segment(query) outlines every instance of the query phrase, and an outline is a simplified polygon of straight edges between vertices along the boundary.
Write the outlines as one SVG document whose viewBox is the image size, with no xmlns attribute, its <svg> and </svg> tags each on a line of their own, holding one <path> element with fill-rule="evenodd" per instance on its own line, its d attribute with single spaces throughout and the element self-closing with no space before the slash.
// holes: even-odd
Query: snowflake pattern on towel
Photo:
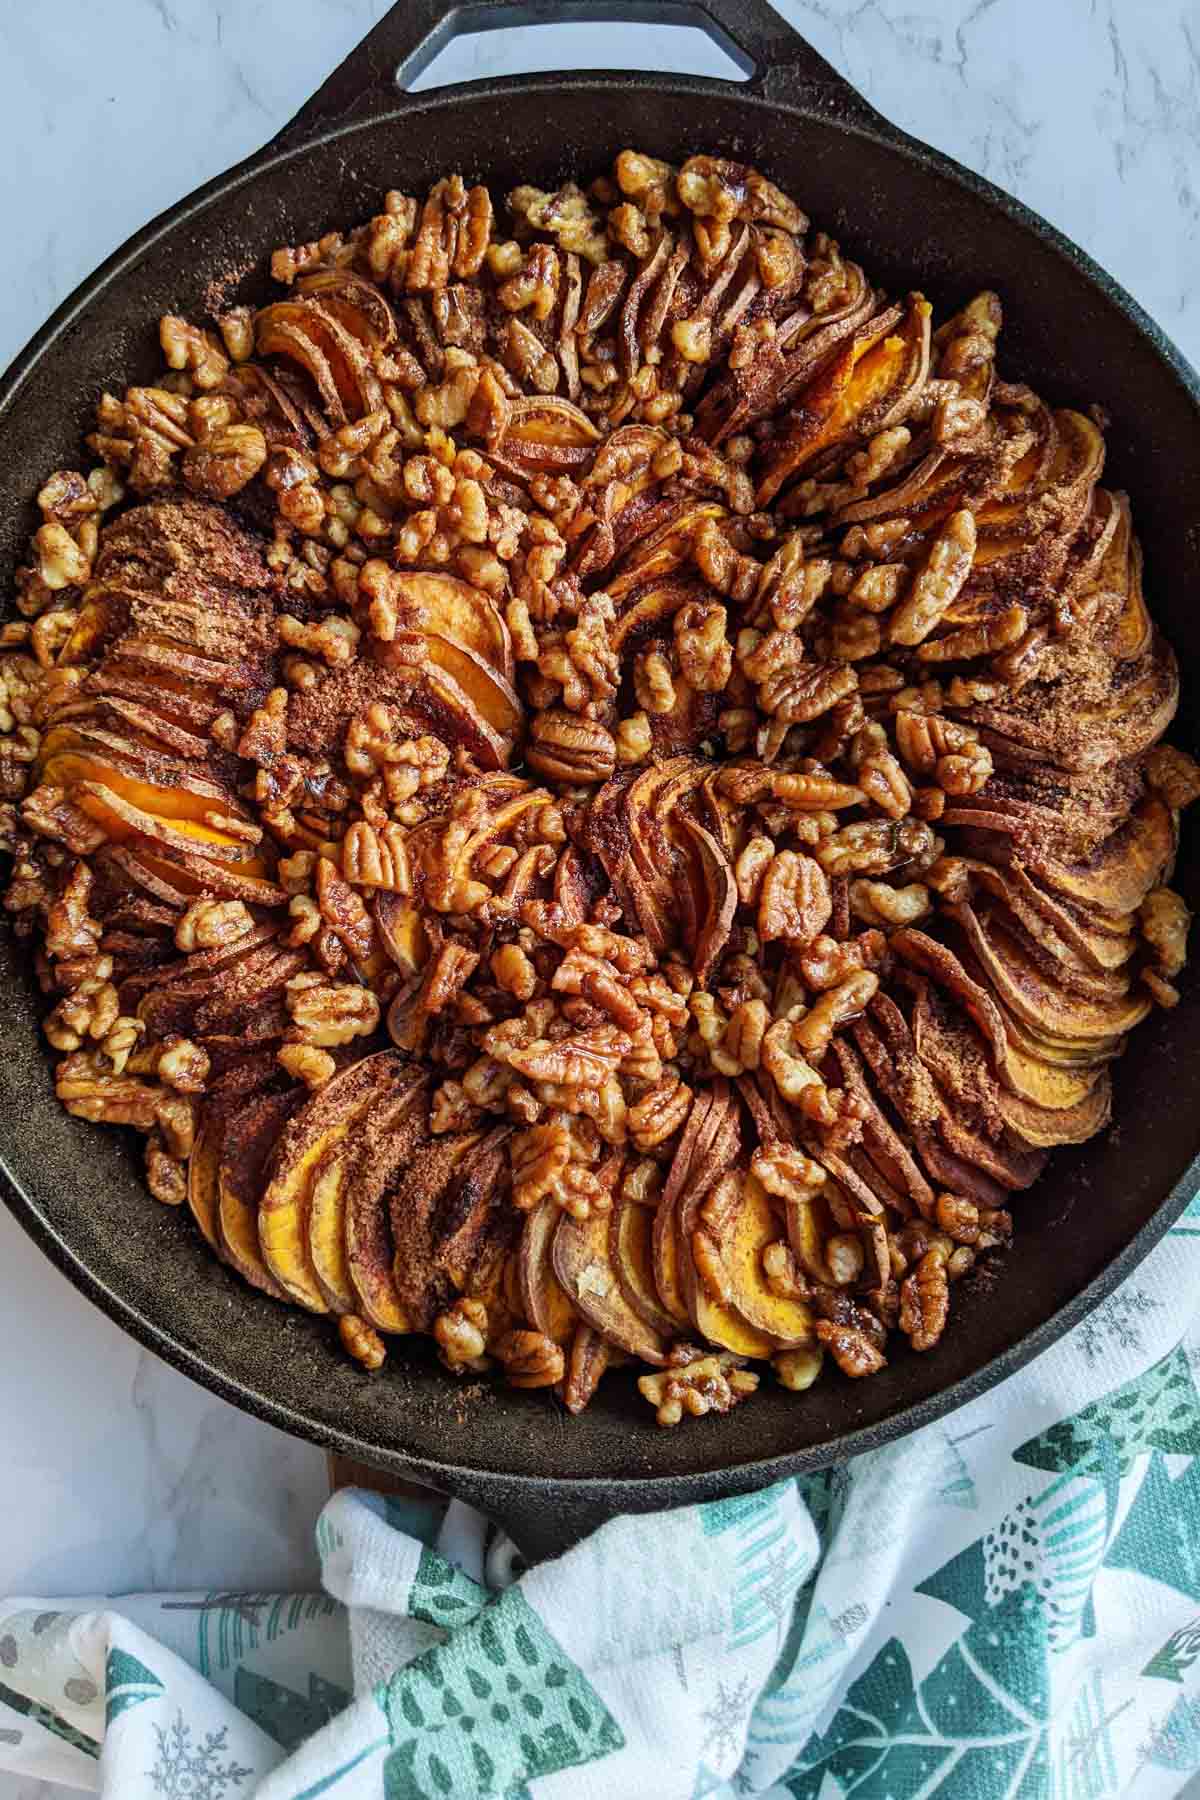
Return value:
<svg viewBox="0 0 1200 1800">
<path fill-rule="evenodd" d="M 178 1712 L 174 1722 L 165 1729 L 157 1725 L 153 1727 L 158 1747 L 158 1754 L 154 1766 L 146 1772 L 155 1794 L 166 1800 L 224 1800 L 231 1788 L 237 1789 L 254 1770 L 224 1757 L 228 1732 L 226 1728 L 197 1735 L 194 1742 L 192 1729 L 184 1720 L 182 1712 Z"/>
</svg>

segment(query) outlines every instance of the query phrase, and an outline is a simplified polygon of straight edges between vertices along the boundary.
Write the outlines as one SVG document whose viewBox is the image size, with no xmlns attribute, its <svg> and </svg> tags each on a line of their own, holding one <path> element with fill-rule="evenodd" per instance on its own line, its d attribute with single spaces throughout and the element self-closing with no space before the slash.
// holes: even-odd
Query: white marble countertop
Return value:
<svg viewBox="0 0 1200 1800">
<path fill-rule="evenodd" d="M 1187 0 L 780 0 L 780 8 L 887 116 L 1013 191 L 1082 244 L 1135 294 L 1193 361 L 1200 362 L 1200 27 Z M 0 1211 L 0 1407 L 6 1444 L 0 1590 L 57 1594 L 169 1587 L 311 1585 L 311 1524 L 327 1489 L 323 1455 L 233 1411 L 136 1346 L 80 1297 Z M 0 367 L 83 276 L 142 222 L 268 139 L 386 9 L 384 0 L 255 0 L 253 7 L 201 0 L 57 0 L 53 8 L 0 7 L 0 68 L 6 69 L 0 195 L 10 271 L 0 291 Z M 723 58 L 695 34 L 656 29 L 560 25 L 533 33 L 493 32 L 450 48 L 422 84 L 532 67 L 595 66 L 620 63 L 724 74 Z M 40 1800 L 52 1790 L 0 1776 L 0 1800 Z"/>
</svg>

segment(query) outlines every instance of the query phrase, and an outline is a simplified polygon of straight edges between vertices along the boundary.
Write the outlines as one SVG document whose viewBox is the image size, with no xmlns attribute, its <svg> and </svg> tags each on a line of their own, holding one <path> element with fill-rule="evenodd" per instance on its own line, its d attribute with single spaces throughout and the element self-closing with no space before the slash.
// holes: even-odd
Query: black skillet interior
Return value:
<svg viewBox="0 0 1200 1800">
<path fill-rule="evenodd" d="M 371 214 L 386 187 L 419 191 L 449 168 L 488 181 L 494 191 L 601 169 L 628 143 L 675 161 L 702 147 L 754 162 L 784 186 L 894 293 L 918 282 L 941 311 L 992 285 L 1005 300 L 1004 366 L 1062 404 L 1102 399 L 1111 414 L 1109 480 L 1130 490 L 1146 550 L 1151 603 L 1189 670 L 1200 649 L 1200 385 L 1135 304 L 1059 235 L 1007 197 L 887 125 L 761 0 L 706 0 L 699 6 L 448 5 L 446 0 L 402 0 L 272 146 L 151 224 L 69 299 L 12 367 L 0 392 L 0 569 L 12 569 L 35 520 L 30 499 L 49 470 L 75 461 L 97 393 L 154 374 L 157 316 L 264 298 L 266 252 Z M 395 1348 L 382 1377 L 366 1379 L 338 1352 L 327 1324 L 253 1294 L 211 1257 L 186 1217 L 155 1205 L 141 1184 L 138 1145 L 66 1117 L 54 1102 L 26 950 L 6 935 L 0 943 L 0 1011 L 7 1053 L 0 1065 L 0 1147 L 11 1209 L 71 1279 L 133 1334 L 198 1380 L 278 1425 L 383 1467 L 408 1470 L 491 1509 L 533 1551 L 562 1545 L 599 1517 L 744 1488 L 880 1444 L 961 1404 L 1047 1346 L 1143 1255 L 1191 1195 L 1200 1140 L 1200 983 L 1138 1032 L 1118 1072 L 1115 1129 L 1079 1151 L 1063 1152 L 1018 1209 L 1018 1238 L 996 1290 L 968 1295 L 935 1355 L 902 1355 L 866 1384 L 830 1378 L 799 1400 L 771 1386 L 727 1420 L 657 1433 L 628 1375 L 610 1377 L 587 1415 L 570 1422 L 539 1396 L 455 1388 L 421 1346 Z M 399 90 L 454 32 L 563 16 L 700 23 L 755 76 L 744 85 L 666 75 L 593 75 L 512 79 L 406 97 Z M 1200 749 L 1195 690 L 1187 684 L 1176 739 Z M 1194 833 L 1177 878 L 1194 907 L 1200 896 Z"/>
</svg>

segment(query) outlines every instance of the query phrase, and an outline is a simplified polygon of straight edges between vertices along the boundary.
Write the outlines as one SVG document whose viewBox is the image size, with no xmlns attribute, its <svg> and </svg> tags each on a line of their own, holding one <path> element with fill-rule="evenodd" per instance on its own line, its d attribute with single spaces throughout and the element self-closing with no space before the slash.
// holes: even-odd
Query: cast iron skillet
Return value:
<svg viewBox="0 0 1200 1800">
<path fill-rule="evenodd" d="M 1081 406 L 1100 398 L 1112 414 L 1108 479 L 1131 490 L 1156 614 L 1188 667 L 1200 650 L 1200 382 L 1135 302 L 1062 236 L 1011 198 L 890 126 L 761 0 L 698 0 L 695 5 L 400 2 L 269 147 L 151 223 L 80 287 L 19 357 L 0 388 L 0 569 L 13 566 L 35 521 L 30 499 L 51 469 L 74 461 L 97 393 L 155 372 L 155 323 L 161 312 L 206 313 L 215 279 L 229 299 L 263 299 L 266 252 L 370 215 L 389 186 L 419 192 L 447 169 L 487 180 L 497 195 L 526 180 L 548 187 L 568 172 L 599 171 L 627 144 L 676 161 L 704 149 L 759 164 L 896 294 L 918 283 L 942 311 L 988 284 L 1004 296 L 1004 366 L 1058 402 Z M 25 947 L 0 941 L 0 988 L 5 1054 L 0 1066 L 0 1152 L 11 1210 L 71 1280 L 137 1338 L 203 1384 L 282 1428 L 470 1499 L 504 1520 L 530 1552 L 560 1548 L 604 1516 L 742 1490 L 880 1445 L 948 1413 L 1042 1352 L 1135 1266 L 1183 1209 L 1200 1174 L 1200 984 L 1138 1031 L 1116 1074 L 1116 1129 L 1077 1152 L 1058 1152 L 1046 1178 L 1016 1203 L 1019 1234 L 998 1288 L 965 1298 L 941 1347 L 925 1357 L 897 1352 L 886 1371 L 862 1384 L 831 1377 L 800 1399 L 766 1382 L 754 1401 L 724 1420 L 656 1432 L 628 1374 L 610 1377 L 584 1417 L 568 1422 L 546 1399 L 502 1390 L 464 1397 L 421 1346 L 394 1349 L 383 1376 L 367 1380 L 337 1350 L 328 1324 L 254 1294 L 214 1260 L 187 1217 L 156 1205 L 142 1187 L 137 1146 L 64 1115 L 54 1099 Z M 456 32 L 565 16 L 701 24 L 753 78 L 742 84 L 665 75 L 573 74 L 502 80 L 406 97 L 402 88 Z M 1175 738 L 1200 749 L 1194 692 L 1187 692 Z M 1195 841 L 1177 876 L 1194 907 L 1200 900 Z"/>
</svg>

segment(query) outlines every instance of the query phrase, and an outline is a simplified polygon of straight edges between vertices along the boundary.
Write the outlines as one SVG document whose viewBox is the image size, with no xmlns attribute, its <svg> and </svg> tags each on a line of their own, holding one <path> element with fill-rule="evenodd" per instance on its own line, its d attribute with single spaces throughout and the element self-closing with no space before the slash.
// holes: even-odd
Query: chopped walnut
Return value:
<svg viewBox="0 0 1200 1800">
<path fill-rule="evenodd" d="M 743 1367 L 741 1358 L 723 1352 L 700 1357 L 638 1379 L 639 1392 L 656 1410 L 656 1422 L 662 1427 L 672 1427 L 680 1423 L 684 1416 L 701 1417 L 713 1412 L 724 1414 L 757 1390 L 759 1376 Z"/>
<path fill-rule="evenodd" d="M 1161 976 L 1170 978 L 1179 973 L 1186 961 L 1188 936 L 1192 913 L 1179 894 L 1166 887 L 1157 887 L 1149 893 L 1138 911 L 1142 936 L 1150 947 Z"/>
<path fill-rule="evenodd" d="M 215 901 L 201 899 L 190 904 L 179 920 L 174 933 L 176 946 L 185 953 L 200 950 L 231 947 L 249 933 L 253 926 L 253 917 L 242 901 Z"/>
<path fill-rule="evenodd" d="M 339 1337 L 347 1354 L 369 1371 L 374 1372 L 381 1368 L 386 1358 L 386 1351 L 381 1337 L 375 1328 L 357 1314 L 342 1314 L 338 1322 Z"/>
<path fill-rule="evenodd" d="M 267 445 L 262 431 L 251 424 L 228 424 L 185 453 L 182 465 L 183 479 L 189 487 L 211 499 L 224 500 L 241 491 L 261 470 L 267 459 Z"/>
<path fill-rule="evenodd" d="M 315 1090 L 329 1081 L 336 1071 L 336 1062 L 329 1052 L 309 1046 L 308 1044 L 284 1044 L 277 1053 L 277 1060 L 286 1073 L 294 1079 L 302 1081 L 310 1090 Z"/>
<path fill-rule="evenodd" d="M 438 1346 L 440 1360 L 452 1373 L 477 1372 L 489 1366 L 485 1357 L 488 1323 L 487 1308 L 481 1300 L 463 1296 L 447 1311 L 439 1315 L 433 1324 L 433 1335 Z M 513 1385 L 542 1385 L 535 1382 L 517 1382 Z"/>
<path fill-rule="evenodd" d="M 820 1375 L 823 1363 L 823 1353 L 820 1347 L 784 1350 L 772 1357 L 772 1367 L 781 1386 L 790 1391 L 802 1392 L 811 1387 Z"/>
<path fill-rule="evenodd" d="M 333 1048 L 350 1042 L 356 1037 L 369 1035 L 379 1026 L 380 1002 L 370 990 L 351 984 L 328 983 L 319 974 L 302 974 L 291 978 L 286 987 L 286 1006 L 292 1022 L 290 1030 L 295 1042 L 320 1048 Z"/>
<path fill-rule="evenodd" d="M 211 1065 L 209 1053 L 201 1046 L 179 1035 L 168 1035 L 163 1041 L 163 1047 L 155 1062 L 155 1072 L 159 1079 L 170 1087 L 184 1093 L 202 1093 L 206 1087 Z"/>
<path fill-rule="evenodd" d="M 562 1349 L 550 1339 L 535 1331 L 518 1329 L 505 1333 L 495 1346 L 496 1355 L 503 1368 L 506 1380 L 514 1387 L 528 1389 L 552 1386 L 563 1380 L 565 1361 Z"/>
<path fill-rule="evenodd" d="M 166 1205 L 181 1206 L 187 1198 L 187 1181 L 184 1163 L 168 1154 L 159 1141 L 152 1137 L 146 1144 L 145 1157 L 147 1185 L 154 1198 Z"/>
<path fill-rule="evenodd" d="M 885 1366 L 886 1359 L 861 1328 L 820 1319 L 815 1322 L 815 1332 L 822 1346 L 828 1349 L 842 1373 L 854 1379 L 859 1379 L 875 1373 Z"/>
</svg>

